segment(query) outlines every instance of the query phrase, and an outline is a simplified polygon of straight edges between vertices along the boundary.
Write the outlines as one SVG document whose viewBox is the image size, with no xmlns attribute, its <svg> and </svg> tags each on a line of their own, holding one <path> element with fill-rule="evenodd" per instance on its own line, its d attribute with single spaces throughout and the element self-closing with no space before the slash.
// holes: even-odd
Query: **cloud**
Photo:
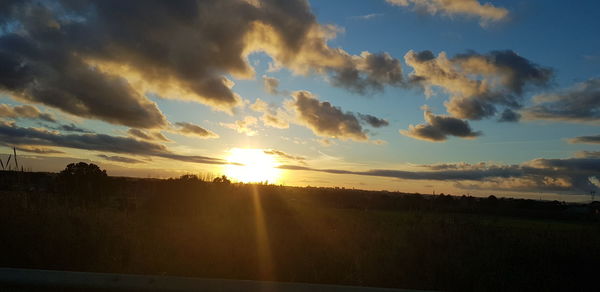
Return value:
<svg viewBox="0 0 600 292">
<path fill-rule="evenodd" d="M 568 89 L 554 93 L 541 94 L 534 97 L 534 105 L 523 110 L 524 118 L 530 120 L 544 120 L 574 122 L 589 122 L 597 125 L 600 121 L 600 78 L 593 78 L 583 82 L 579 83 Z"/>
<path fill-rule="evenodd" d="M 139 163 L 144 163 L 143 161 L 136 159 L 120 156 L 111 156 L 102 154 L 98 154 L 97 157 L 99 157 L 109 161 L 119 162 L 126 163 L 134 164 Z"/>
<path fill-rule="evenodd" d="M 267 93 L 275 95 L 279 94 L 279 81 L 278 79 L 273 77 L 269 77 L 265 75 L 262 76 L 263 81 L 263 85 L 264 89 Z"/>
<path fill-rule="evenodd" d="M 315 141 L 319 143 L 321 145 L 325 147 L 327 147 L 332 146 L 336 144 L 336 142 L 330 139 L 323 138 L 315 139 Z"/>
<path fill-rule="evenodd" d="M 343 140 L 351 140 L 363 142 L 370 141 L 367 135 L 368 131 L 363 128 L 364 123 L 376 128 L 389 125 L 388 121 L 368 114 L 345 112 L 339 107 L 334 106 L 328 102 L 322 102 L 314 95 L 308 91 L 296 91 L 291 94 L 293 99 L 284 103 L 284 107 L 277 110 L 278 115 L 310 129 L 318 136 L 329 138 L 335 138 Z M 273 108 L 261 100 L 258 100 L 252 107 L 256 110 L 263 110 L 270 107 L 272 112 Z M 327 142 L 320 141 L 321 144 L 329 146 L 331 141 Z M 382 144 L 382 141 L 371 141 L 377 144 Z"/>
<path fill-rule="evenodd" d="M 171 140 L 164 136 L 162 133 L 158 132 L 150 131 L 146 131 L 138 129 L 130 128 L 127 133 L 131 136 L 150 141 L 157 141 L 170 142 Z"/>
<path fill-rule="evenodd" d="M 575 153 L 575 156 L 579 158 L 593 158 L 600 159 L 600 151 L 580 151 Z"/>
<path fill-rule="evenodd" d="M 41 103 L 57 108 L 71 114 L 83 117 L 100 119 L 111 123 L 144 128 L 160 127 L 166 125 L 166 120 L 155 104 L 147 99 L 137 91 L 123 78 L 118 76 L 105 74 L 75 58 L 69 48 L 60 47 L 59 44 L 48 44 L 39 42 L 26 35 L 20 35 L 13 33 L 0 35 L 0 66 L 5 68 L 0 75 L 0 90 L 10 93 L 14 97 L 25 101 Z M 43 32 L 29 32 L 37 35 Z"/>
<path fill-rule="evenodd" d="M 72 123 L 68 124 L 61 124 L 55 127 L 52 127 L 52 129 L 66 131 L 70 132 L 89 133 L 93 133 L 92 131 L 82 128 Z"/>
<path fill-rule="evenodd" d="M 500 122 L 518 122 L 521 118 L 521 114 L 518 113 L 512 110 L 507 108 L 501 114 L 498 120 Z"/>
<path fill-rule="evenodd" d="M 387 145 L 388 143 L 387 141 L 379 139 L 375 140 L 372 140 L 371 143 L 375 145 Z"/>
<path fill-rule="evenodd" d="M 454 136 L 464 138 L 474 138 L 480 136 L 482 132 L 474 132 L 471 128 L 468 122 L 453 117 L 434 114 L 425 106 L 424 117 L 427 123 L 426 124 L 410 125 L 408 130 L 400 130 L 400 133 L 406 136 L 421 140 L 433 142 L 442 142 L 447 140 L 448 136 Z"/>
<path fill-rule="evenodd" d="M 496 7 L 489 3 L 482 4 L 476 0 L 385 0 L 390 4 L 398 6 L 413 6 L 415 10 L 434 15 L 439 13 L 451 16 L 456 15 L 460 15 L 479 18 L 482 25 L 492 22 L 503 20 L 507 18 L 509 13 L 507 9 L 499 7 Z"/>
<path fill-rule="evenodd" d="M 450 98 L 445 104 L 447 111 L 453 116 L 461 119 L 478 120 L 495 115 L 500 107 L 512 109 L 518 109 L 522 107 L 522 94 L 530 86 L 546 86 L 553 75 L 553 71 L 535 64 L 512 51 L 495 51 L 485 54 L 470 52 L 449 58 L 443 51 L 436 57 L 429 51 L 415 52 L 411 50 L 405 56 L 406 63 L 413 68 L 409 82 L 423 87 L 427 95 L 433 95 L 433 88 L 438 87 L 450 94 Z"/>
<path fill-rule="evenodd" d="M 58 130 L 73 132 L 87 133 L 91 133 L 91 131 L 82 128 L 72 123 L 68 124 L 60 124 L 51 114 L 47 113 L 42 113 L 37 107 L 30 105 L 11 106 L 6 104 L 0 104 L 0 118 L 12 118 L 14 119 L 19 118 L 34 119 L 57 124 L 54 126 L 46 126 L 53 129 Z M 40 151 L 35 153 L 41 153 Z"/>
<path fill-rule="evenodd" d="M 149 92 L 163 97 L 196 101 L 226 112 L 232 112 L 235 107 L 243 104 L 240 96 L 233 91 L 234 82 L 226 77 L 252 78 L 255 72 L 247 57 L 254 52 L 266 52 L 277 66 L 284 66 L 297 74 L 319 74 L 332 77 L 334 84 L 360 92 L 371 88 L 380 89 L 385 85 L 397 85 L 401 76 L 399 62 L 385 53 L 352 55 L 342 49 L 329 47 L 327 43 L 341 30 L 337 27 L 319 24 L 306 0 L 275 1 L 267 0 L 258 2 L 230 0 L 212 1 L 78 1 L 58 0 L 54 2 L 24 1 L 12 1 L 4 4 L 0 18 L 0 27 L 4 32 L 0 37 L 0 89 L 21 100 L 44 104 L 74 115 L 142 129 L 156 129 L 168 126 L 168 122 L 155 103 L 146 97 Z"/>
<path fill-rule="evenodd" d="M 367 141 L 368 139 L 366 132 L 362 127 L 357 117 L 352 113 L 348 112 L 344 112 L 338 107 L 333 106 L 328 102 L 321 102 L 311 93 L 307 91 L 297 91 L 292 94 L 294 100 L 290 103 L 290 107 L 295 111 L 298 117 L 298 121 L 312 130 L 317 135 L 324 137 L 332 137 L 344 140 L 349 139 L 357 141 Z"/>
<path fill-rule="evenodd" d="M 271 149 L 267 150 L 263 150 L 265 154 L 277 156 L 282 158 L 288 160 L 299 162 L 305 164 L 306 158 L 301 156 L 295 156 L 282 151 Z"/>
<path fill-rule="evenodd" d="M 60 154 L 64 153 L 64 152 L 50 148 L 44 147 L 37 147 L 25 145 L 21 146 L 15 147 L 18 151 L 40 154 Z"/>
<path fill-rule="evenodd" d="M 475 181 L 480 188 L 487 189 L 519 190 L 536 192 L 541 190 L 568 193 L 588 194 L 590 190 L 600 189 L 592 182 L 600 171 L 600 159 L 596 158 L 540 159 L 542 158 L 511 165 L 482 163 L 474 164 L 461 163 L 457 164 L 445 164 L 441 167 L 425 165 L 420 166 L 426 169 L 425 171 L 411 171 L 388 169 L 377 169 L 362 171 L 355 171 L 339 169 L 318 169 L 305 166 L 289 165 L 281 165 L 279 169 L 314 171 L 327 173 L 385 177 L 412 180 L 423 180 L 456 182 L 458 187 L 469 188 L 475 186 L 467 183 Z"/>
<path fill-rule="evenodd" d="M 359 112 L 358 117 L 362 120 L 371 126 L 377 128 L 378 128 L 390 125 L 389 124 L 388 120 L 383 119 L 367 114 L 360 114 Z"/>
<path fill-rule="evenodd" d="M 353 19 L 364 20 L 370 20 L 375 18 L 380 17 L 384 15 L 383 13 L 372 13 L 368 14 L 362 15 L 352 17 Z"/>
<path fill-rule="evenodd" d="M 194 124 L 185 122 L 178 122 L 174 124 L 180 127 L 177 131 L 179 133 L 190 136 L 194 136 L 199 137 L 205 139 L 212 139 L 217 138 L 220 136 L 215 133 L 211 131 Z"/>
<path fill-rule="evenodd" d="M 600 144 L 600 135 L 592 135 L 590 136 L 582 136 L 569 139 L 568 140 L 569 143 L 573 143 L 573 144 L 577 143 L 594 144 Z"/>
<path fill-rule="evenodd" d="M 353 92 L 360 94 L 366 94 L 375 91 L 382 91 L 384 85 L 401 86 L 405 86 L 401 64 L 399 60 L 392 57 L 387 53 L 378 53 L 374 54 L 367 52 L 363 52 L 358 56 L 352 56 L 352 66 L 348 65 L 333 70 L 337 73 L 333 74 L 332 83 L 333 85 L 346 88 Z"/>
<path fill-rule="evenodd" d="M 5 104 L 0 104 L 0 117 L 5 118 L 19 118 L 34 119 L 38 119 L 49 122 L 56 122 L 55 118 L 51 114 L 43 113 L 36 107 L 29 105 L 12 106 Z"/>
<path fill-rule="evenodd" d="M 3 145 L 10 146 L 26 147 L 39 146 L 62 147 L 86 150 L 90 150 L 142 156 L 152 156 L 188 162 L 208 164 L 226 164 L 225 160 L 203 156 L 183 155 L 174 153 L 167 149 L 164 145 L 135 139 L 128 137 L 113 136 L 102 134 L 62 134 L 43 129 L 18 127 L 13 123 L 0 123 L 0 140 Z"/>
<path fill-rule="evenodd" d="M 285 129 L 289 128 L 289 118 L 287 113 L 282 109 L 275 106 L 264 101 L 259 98 L 257 98 L 254 104 L 249 107 L 254 111 L 263 113 L 261 120 L 264 125 L 272 127 L 281 129 Z"/>
<path fill-rule="evenodd" d="M 244 134 L 248 136 L 253 136 L 257 134 L 255 127 L 258 121 L 259 120 L 255 117 L 251 116 L 247 116 L 242 120 L 238 120 L 233 123 L 220 123 L 221 126 L 234 130 L 240 134 Z"/>
</svg>

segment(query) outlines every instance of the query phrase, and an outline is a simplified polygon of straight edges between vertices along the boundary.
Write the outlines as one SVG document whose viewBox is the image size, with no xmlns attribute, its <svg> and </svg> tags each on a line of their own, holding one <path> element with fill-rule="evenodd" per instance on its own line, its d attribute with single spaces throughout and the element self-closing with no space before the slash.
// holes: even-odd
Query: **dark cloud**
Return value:
<svg viewBox="0 0 600 292">
<path fill-rule="evenodd" d="M 443 167 L 422 166 L 428 171 L 412 171 L 381 169 L 362 171 L 353 171 L 337 169 L 318 169 L 304 166 L 288 165 L 281 165 L 281 169 L 313 171 L 329 173 L 385 177 L 413 180 L 447 181 L 461 183 L 471 181 L 477 181 L 482 188 L 513 190 L 537 191 L 544 190 L 569 193 L 577 192 L 586 194 L 591 190 L 598 190 L 599 186 L 593 184 L 593 177 L 597 178 L 600 171 L 600 158 L 570 158 L 568 159 L 537 159 L 516 165 L 501 165 L 481 163 L 471 165 L 463 163 L 456 165 L 447 164 Z"/>
<path fill-rule="evenodd" d="M 467 121 L 448 116 L 438 115 L 433 114 L 430 110 L 426 109 L 424 113 L 424 117 L 427 123 L 414 126 L 415 125 L 410 125 L 408 130 L 401 130 L 400 133 L 406 136 L 421 140 L 436 142 L 442 142 L 447 140 L 448 136 L 454 136 L 464 138 L 474 138 L 480 136 L 482 132 L 474 132 Z"/>
<path fill-rule="evenodd" d="M 19 118 L 34 119 L 38 119 L 49 122 L 56 122 L 55 118 L 50 114 L 46 113 L 42 113 L 38 108 L 30 105 L 10 106 L 6 104 L 0 104 L 0 117 L 7 118 Z"/>
<path fill-rule="evenodd" d="M 86 1 L 57 0 L 52 2 L 25 1 L 4 1 L 0 18 L 0 29 L 6 31 L 0 38 L 0 90 L 8 92 L 16 98 L 44 104 L 81 117 L 99 119 L 112 123 L 138 128 L 165 128 L 168 123 L 156 104 L 146 97 L 146 93 L 155 93 L 162 97 L 198 101 L 219 110 L 229 111 L 242 104 L 242 98 L 232 91 L 234 83 L 226 77 L 249 78 L 256 73 L 246 58 L 253 52 L 265 52 L 279 65 L 285 66 L 297 74 L 316 74 L 333 75 L 336 84 L 357 91 L 372 87 L 379 88 L 387 84 L 396 85 L 401 78 L 400 63 L 385 53 L 377 54 L 364 53 L 359 56 L 350 55 L 342 49 L 329 47 L 327 43 L 340 30 L 330 25 L 319 25 L 306 0 L 280 1 L 276 0 L 252 1 L 225 0 L 215 1 L 122 1 L 118 0 Z M 353 72 L 349 77 L 343 72 Z"/>
<path fill-rule="evenodd" d="M 540 66 L 510 50 L 504 50 L 502 51 L 492 51 L 486 54 L 481 54 L 474 52 L 470 52 L 456 55 L 452 60 L 467 72 L 473 74 L 496 74 L 503 79 L 498 81 L 512 93 L 522 94 L 526 86 L 531 85 L 544 86 L 553 77 L 553 70 Z"/>
<path fill-rule="evenodd" d="M 344 87 L 356 93 L 365 94 L 375 91 L 381 91 L 385 85 L 400 86 L 404 86 L 402 68 L 399 60 L 392 57 L 386 53 L 380 53 L 372 54 L 364 51 L 360 56 L 355 56 L 352 63 L 344 67 L 335 69 L 332 81 L 333 85 Z"/>
<path fill-rule="evenodd" d="M 166 125 L 166 120 L 155 104 L 147 99 L 128 83 L 124 78 L 114 75 L 104 73 L 77 58 L 70 48 L 61 47 L 64 43 L 58 40 L 48 43 L 31 38 L 41 33 L 40 37 L 49 38 L 62 36 L 57 32 L 43 32 L 30 32 L 30 36 L 11 33 L 0 36 L 0 64 L 4 69 L 0 75 L 0 89 L 9 92 L 16 98 L 32 102 L 37 102 L 60 109 L 74 115 L 89 118 L 101 119 L 112 123 L 145 128 L 160 127 Z"/>
<path fill-rule="evenodd" d="M 299 122 L 307 126 L 317 135 L 325 137 L 333 137 L 341 139 L 350 139 L 358 141 L 367 141 L 368 139 L 366 132 L 362 127 L 357 117 L 352 113 L 348 112 L 344 112 L 338 107 L 333 106 L 328 102 L 321 102 L 311 93 L 307 91 L 297 91 L 292 94 L 293 98 L 292 106 L 298 116 Z"/>
<path fill-rule="evenodd" d="M 498 120 L 500 122 L 517 122 L 520 120 L 521 116 L 522 115 L 512 110 L 507 108 L 503 111 Z"/>
<path fill-rule="evenodd" d="M 170 140 L 161 133 L 160 132 L 150 131 L 146 131 L 144 130 L 132 128 L 128 130 L 128 134 L 131 136 L 150 141 L 156 141 L 169 142 L 172 140 Z"/>
<path fill-rule="evenodd" d="M 470 52 L 449 58 L 442 52 L 436 57 L 429 51 L 419 52 L 409 51 L 405 56 L 406 63 L 413 68 L 410 78 L 410 82 L 424 87 L 428 95 L 433 94 L 433 87 L 439 87 L 451 95 L 450 99 L 444 104 L 451 115 L 457 118 L 473 120 L 478 120 L 495 115 L 500 107 L 511 109 L 518 109 L 522 107 L 522 94 L 528 87 L 537 86 L 546 86 L 553 76 L 553 71 L 549 69 L 538 65 L 510 50 L 495 51 L 485 54 Z"/>
<path fill-rule="evenodd" d="M 580 122 L 590 122 L 597 125 L 600 121 L 600 78 L 593 78 L 578 84 L 568 89 L 555 93 L 550 93 L 538 95 L 534 97 L 534 105 L 523 110 L 525 118 L 531 120 L 546 120 L 557 121 Z"/>
<path fill-rule="evenodd" d="M 212 164 L 223 164 L 227 162 L 220 159 L 201 156 L 182 155 L 174 153 L 169 150 L 163 145 L 126 137 L 113 136 L 102 134 L 62 134 L 42 129 L 17 127 L 14 123 L 0 123 L 0 140 L 5 145 L 12 145 L 22 147 L 39 146 L 62 147 L 87 150 L 91 150 L 124 154 L 159 157 L 189 162 Z"/>
<path fill-rule="evenodd" d="M 568 140 L 569 143 L 576 143 L 595 144 L 600 144 L 600 135 L 592 135 L 590 136 L 582 136 L 569 139 Z"/>
<path fill-rule="evenodd" d="M 496 114 L 497 110 L 496 106 L 492 103 L 485 100 L 479 97 L 470 97 L 466 98 L 460 97 L 455 97 L 446 102 L 445 104 L 448 111 L 451 114 L 455 117 L 462 119 L 479 120 L 492 116 Z"/>
<path fill-rule="evenodd" d="M 185 135 L 198 137 L 206 139 L 213 138 L 218 138 L 219 136 L 215 133 L 199 126 L 191 123 L 183 122 L 178 122 L 174 124 L 178 126 L 177 132 L 182 134 Z"/>
<path fill-rule="evenodd" d="M 143 161 L 136 159 L 120 156 L 112 156 L 101 154 L 99 154 L 96 156 L 104 159 L 110 161 L 125 163 L 133 164 L 140 163 L 144 163 Z"/>
<path fill-rule="evenodd" d="M 358 117 L 362 120 L 371 126 L 377 128 L 378 128 L 390 125 L 389 124 L 388 120 L 383 119 L 367 114 L 360 114 L 359 112 Z"/>
</svg>

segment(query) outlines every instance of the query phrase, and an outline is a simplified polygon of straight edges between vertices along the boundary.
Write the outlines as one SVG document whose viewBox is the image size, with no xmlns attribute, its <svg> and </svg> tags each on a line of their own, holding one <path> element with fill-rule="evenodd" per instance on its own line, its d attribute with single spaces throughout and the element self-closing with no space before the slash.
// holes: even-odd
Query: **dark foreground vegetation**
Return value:
<svg viewBox="0 0 600 292">
<path fill-rule="evenodd" d="M 323 283 L 459 291 L 589 291 L 598 289 L 597 277 L 600 260 L 600 223 L 597 203 L 581 205 L 514 199 L 439 196 L 326 188 L 305 188 L 250 184 L 232 184 L 225 177 L 208 183 L 192 176 L 168 180 L 107 177 L 100 169 L 75 167 L 60 174 L 11 172 L 0 172 L 0 266 L 8 267 L 246 279 Z"/>
</svg>

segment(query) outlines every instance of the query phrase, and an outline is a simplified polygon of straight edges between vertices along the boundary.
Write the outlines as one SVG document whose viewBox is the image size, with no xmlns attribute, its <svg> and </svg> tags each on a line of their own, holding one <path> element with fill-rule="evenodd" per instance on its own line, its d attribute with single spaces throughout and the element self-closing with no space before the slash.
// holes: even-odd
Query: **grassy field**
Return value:
<svg viewBox="0 0 600 292">
<path fill-rule="evenodd" d="M 536 291 L 540 290 L 587 291 L 597 286 L 596 276 L 600 257 L 600 224 L 595 215 L 569 215 L 566 207 L 557 202 L 541 204 L 523 200 L 504 200 L 441 196 L 431 197 L 395 193 L 316 188 L 300 188 L 260 185 L 223 184 L 183 180 L 140 180 L 108 179 L 100 192 L 88 187 L 93 196 L 78 188 L 69 192 L 48 188 L 41 190 L 11 189 L 0 192 L 0 266 L 122 273 L 133 273 L 221 278 L 250 279 L 459 291 Z"/>
</svg>

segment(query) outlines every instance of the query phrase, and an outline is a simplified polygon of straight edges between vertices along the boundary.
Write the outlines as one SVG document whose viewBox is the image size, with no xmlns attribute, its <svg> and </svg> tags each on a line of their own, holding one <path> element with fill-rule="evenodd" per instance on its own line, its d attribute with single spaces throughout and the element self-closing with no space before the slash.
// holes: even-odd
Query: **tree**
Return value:
<svg viewBox="0 0 600 292">
<path fill-rule="evenodd" d="M 107 175 L 106 170 L 102 170 L 96 165 L 92 163 L 88 164 L 83 162 L 68 164 L 65 169 L 58 174 L 57 180 L 60 191 L 65 195 L 69 195 L 70 199 L 77 200 L 82 200 L 86 202 L 99 200 L 99 194 L 107 192 L 109 187 L 107 183 Z"/>
<path fill-rule="evenodd" d="M 60 177 L 77 178 L 75 179 L 91 180 L 98 179 L 107 177 L 106 170 L 102 170 L 96 165 L 92 163 L 88 164 L 84 162 L 77 163 L 72 163 L 67 165 L 65 169 L 60 172 L 59 175 Z"/>
<path fill-rule="evenodd" d="M 190 174 L 186 174 L 179 177 L 179 180 L 184 181 L 200 181 L 200 178 L 196 175 Z"/>
<path fill-rule="evenodd" d="M 222 183 L 229 184 L 232 182 L 224 175 L 220 176 L 222 177 L 216 177 L 213 181 L 213 183 Z"/>
</svg>

